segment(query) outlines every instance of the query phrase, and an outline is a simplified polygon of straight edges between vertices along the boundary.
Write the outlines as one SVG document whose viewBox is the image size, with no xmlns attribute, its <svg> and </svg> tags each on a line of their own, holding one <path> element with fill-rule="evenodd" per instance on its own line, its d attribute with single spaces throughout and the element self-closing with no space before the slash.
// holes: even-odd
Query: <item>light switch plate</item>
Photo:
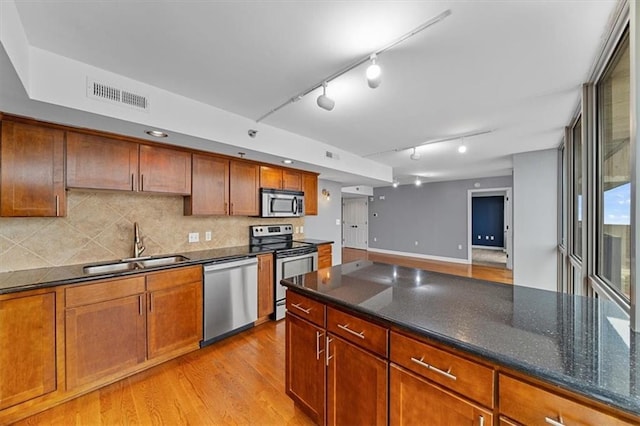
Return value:
<svg viewBox="0 0 640 426">
<path fill-rule="evenodd" d="M 199 242 L 199 233 L 195 232 L 197 233 L 189 233 L 189 237 L 188 238 L 190 243 Z"/>
<path fill-rule="evenodd" d="M 211 241 L 212 237 L 212 232 L 210 231 L 206 231 L 205 234 L 205 240 L 207 241 Z"/>
</svg>

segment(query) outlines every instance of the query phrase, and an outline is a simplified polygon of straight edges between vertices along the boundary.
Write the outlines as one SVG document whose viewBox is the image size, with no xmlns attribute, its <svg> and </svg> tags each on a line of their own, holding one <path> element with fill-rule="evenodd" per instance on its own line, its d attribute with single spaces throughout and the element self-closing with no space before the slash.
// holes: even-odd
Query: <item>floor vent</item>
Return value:
<svg viewBox="0 0 640 426">
<path fill-rule="evenodd" d="M 111 103 L 131 107 L 137 110 L 148 111 L 149 109 L 149 101 L 146 96 L 138 94 L 107 84 L 88 78 L 87 81 L 87 96 L 90 98 L 108 102 Z"/>
</svg>

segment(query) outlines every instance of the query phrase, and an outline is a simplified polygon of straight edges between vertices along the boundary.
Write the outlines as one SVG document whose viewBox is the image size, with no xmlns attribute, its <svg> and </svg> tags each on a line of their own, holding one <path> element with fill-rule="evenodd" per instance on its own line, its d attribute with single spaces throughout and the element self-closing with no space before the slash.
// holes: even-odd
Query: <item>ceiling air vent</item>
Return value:
<svg viewBox="0 0 640 426">
<path fill-rule="evenodd" d="M 114 104 L 131 107 L 137 110 L 148 111 L 149 109 L 149 101 L 147 97 L 139 94 L 136 94 L 126 90 L 88 78 L 87 81 L 87 96 L 90 98 L 108 102 Z"/>
<path fill-rule="evenodd" d="M 326 158 L 332 159 L 335 160 L 339 160 L 340 157 L 339 156 L 337 153 L 329 152 L 331 151 L 326 151 Z"/>
</svg>

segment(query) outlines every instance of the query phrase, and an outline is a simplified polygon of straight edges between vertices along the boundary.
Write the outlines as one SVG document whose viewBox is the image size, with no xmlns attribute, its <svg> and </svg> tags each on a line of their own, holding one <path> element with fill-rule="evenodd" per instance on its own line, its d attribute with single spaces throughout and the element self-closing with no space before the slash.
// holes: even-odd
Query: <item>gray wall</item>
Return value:
<svg viewBox="0 0 640 426">
<path fill-rule="evenodd" d="M 369 202 L 369 248 L 411 253 L 422 255 L 455 259 L 466 259 L 468 250 L 467 209 L 468 190 L 493 188 L 512 187 L 513 181 L 511 176 L 498 177 L 442 182 L 424 183 L 419 188 L 413 184 L 396 187 L 374 188 L 374 200 Z M 473 187 L 477 181 L 480 187 Z M 460 250 L 457 245 L 463 246 Z M 418 241 L 417 247 L 414 241 Z"/>
<path fill-rule="evenodd" d="M 557 290 L 557 162 L 557 149 L 552 149 L 513 155 L 514 172 L 513 209 L 514 243 L 513 258 L 514 284 L 550 290 Z"/>
<path fill-rule="evenodd" d="M 318 182 L 318 216 L 305 216 L 305 238 L 311 238 L 334 241 L 332 249 L 332 264 L 336 265 L 341 263 L 342 236 L 341 225 L 341 184 L 334 182 L 320 179 Z M 321 194 L 323 188 L 327 189 L 331 195 L 328 201 Z"/>
</svg>

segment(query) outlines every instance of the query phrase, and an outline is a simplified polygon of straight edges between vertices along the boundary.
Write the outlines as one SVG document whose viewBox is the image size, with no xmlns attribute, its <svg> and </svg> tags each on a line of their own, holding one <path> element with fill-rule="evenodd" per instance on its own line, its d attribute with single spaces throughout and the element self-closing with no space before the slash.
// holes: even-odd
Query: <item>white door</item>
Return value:
<svg viewBox="0 0 640 426">
<path fill-rule="evenodd" d="M 367 249 L 368 245 L 368 202 L 366 198 L 343 199 L 343 246 L 348 248 Z"/>
</svg>

